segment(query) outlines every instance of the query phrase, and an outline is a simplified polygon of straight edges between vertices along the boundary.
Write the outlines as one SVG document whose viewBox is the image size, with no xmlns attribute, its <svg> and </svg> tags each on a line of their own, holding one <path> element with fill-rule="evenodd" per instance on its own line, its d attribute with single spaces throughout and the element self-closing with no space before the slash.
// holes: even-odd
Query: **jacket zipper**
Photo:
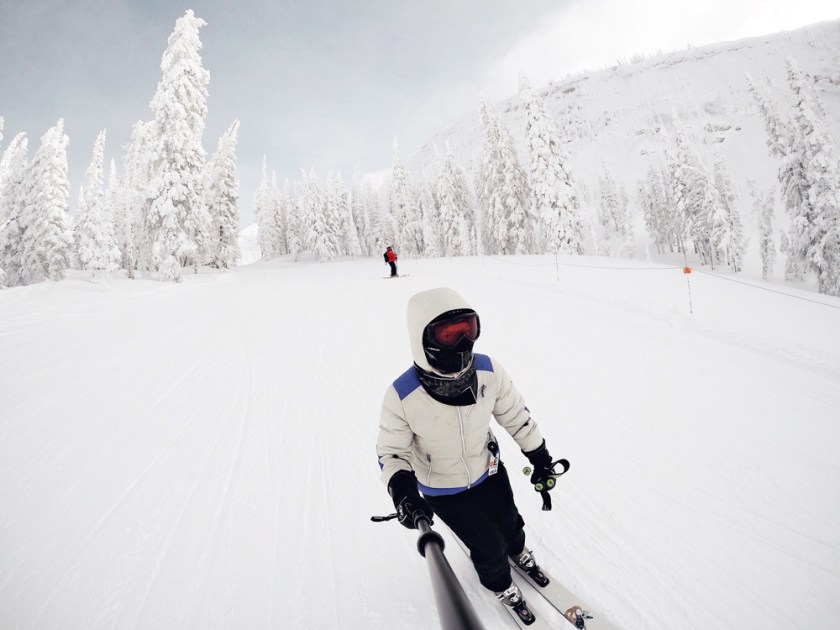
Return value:
<svg viewBox="0 0 840 630">
<path fill-rule="evenodd" d="M 431 483 L 430 483 L 432 471 L 431 455 L 427 452 L 428 471 L 427 480 L 427 486 L 431 487 Z"/>
<path fill-rule="evenodd" d="M 463 465 L 465 469 L 467 481 L 467 489 L 471 488 L 471 481 L 468 467 L 465 460 L 466 447 L 465 442 L 463 422 L 461 411 L 460 407 L 457 407 L 458 414 L 460 434 L 462 446 L 462 450 L 460 458 Z"/>
</svg>

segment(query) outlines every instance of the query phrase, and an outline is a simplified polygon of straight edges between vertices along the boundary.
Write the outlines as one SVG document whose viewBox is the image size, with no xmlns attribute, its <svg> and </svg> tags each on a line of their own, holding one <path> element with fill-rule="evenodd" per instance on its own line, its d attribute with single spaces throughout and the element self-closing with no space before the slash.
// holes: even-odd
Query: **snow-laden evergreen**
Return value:
<svg viewBox="0 0 840 630">
<path fill-rule="evenodd" d="M 482 99 L 480 109 L 484 138 L 477 184 L 478 196 L 483 208 L 482 236 L 484 252 L 488 254 L 511 254 L 528 253 L 533 250 L 533 227 L 528 211 L 528 200 L 529 194 L 527 176 L 522 168 L 510 133 L 504 125 L 498 113 L 486 100 Z"/>
<path fill-rule="evenodd" d="M 579 214 L 580 205 L 575 192 L 572 178 L 565 165 L 567 158 L 563 150 L 560 136 L 556 126 L 546 113 L 542 98 L 531 87 L 524 77 L 521 81 L 520 95 L 524 106 L 526 118 L 526 136 L 529 149 L 530 161 L 529 179 L 531 195 L 532 212 L 539 220 L 540 249 L 545 252 L 568 254 L 583 254 L 582 225 Z"/>
<path fill-rule="evenodd" d="M 288 194 L 281 189 L 277 182 L 276 171 L 272 171 L 271 194 L 274 211 L 274 220 L 276 231 L 276 239 L 275 246 L 277 254 L 284 255 L 288 253 L 287 227 L 288 219 Z"/>
<path fill-rule="evenodd" d="M 339 241 L 341 245 L 340 253 L 345 255 L 356 256 L 362 255 L 362 248 L 359 237 L 356 218 L 352 215 L 354 206 L 351 198 L 351 194 L 347 189 L 341 174 L 337 171 L 330 180 L 330 194 L 336 204 L 339 217 Z"/>
<path fill-rule="evenodd" d="M 598 200 L 598 219 L 600 224 L 604 229 L 605 236 L 609 236 L 612 231 L 620 235 L 625 211 L 624 205 L 622 202 L 625 198 L 606 163 L 602 161 L 602 168 L 599 177 Z"/>
<path fill-rule="evenodd" d="M 346 253 L 346 245 L 347 225 L 349 218 L 347 211 L 348 196 L 339 173 L 330 173 L 327 179 L 327 188 L 324 203 L 324 222 L 325 232 L 331 236 L 330 240 L 332 251 L 330 259 Z"/>
<path fill-rule="evenodd" d="M 362 188 L 362 177 L 360 168 L 357 166 L 354 170 L 351 187 L 350 195 L 351 215 L 353 219 L 360 249 L 360 255 L 370 256 L 371 253 L 368 242 L 368 235 L 371 233 L 367 226 L 368 222 L 367 210 L 364 196 Z"/>
<path fill-rule="evenodd" d="M 236 146 L 240 122 L 236 119 L 219 140 L 218 148 L 210 162 L 211 167 L 208 200 L 208 208 L 212 223 L 210 242 L 210 264 L 215 267 L 227 269 L 236 265 L 240 257 L 238 240 L 239 226 L 239 183 L 236 164 Z"/>
<path fill-rule="evenodd" d="M 30 284 L 48 279 L 60 281 L 65 271 L 72 266 L 73 236 L 72 224 L 69 213 L 69 187 L 67 157 L 68 137 L 64 131 L 64 122 L 61 118 L 55 126 L 51 128 L 42 136 L 40 145 L 27 168 L 23 184 L 25 204 L 22 211 L 22 222 L 23 226 L 20 277 L 22 284 Z"/>
<path fill-rule="evenodd" d="M 766 194 L 756 193 L 754 200 L 754 207 L 759 220 L 759 244 L 762 263 L 762 278 L 766 279 L 772 276 L 776 255 L 776 250 L 774 236 L 774 219 L 776 211 L 775 194 L 775 186 L 771 188 Z"/>
<path fill-rule="evenodd" d="M 314 252 L 318 261 L 325 262 L 332 260 L 338 255 L 339 245 L 337 230 L 335 223 L 337 216 L 332 214 L 328 215 L 324 195 L 319 185 L 317 176 L 314 169 L 310 169 L 309 173 L 303 172 L 303 220 L 306 227 L 306 247 Z"/>
<path fill-rule="evenodd" d="M 25 194 L 24 185 L 28 161 L 28 140 L 23 132 L 16 135 L 5 150 L 2 158 L 4 175 L 0 193 L 0 267 L 3 271 L 3 277 L 0 286 L 16 286 L 22 282 L 21 271 L 23 251 L 23 236 L 26 226 L 24 222 Z"/>
<path fill-rule="evenodd" d="M 292 256 L 293 260 L 298 260 L 299 255 L 305 248 L 306 225 L 304 219 L 303 183 L 296 181 L 291 184 L 286 183 L 284 189 L 289 193 L 287 199 L 289 203 L 287 210 L 287 225 L 286 240 L 288 249 L 288 253 Z"/>
<path fill-rule="evenodd" d="M 791 226 L 789 234 L 790 255 L 798 257 L 817 277 L 818 290 L 822 293 L 840 296 L 840 173 L 834 141 L 827 130 L 824 118 L 824 109 L 810 79 L 798 67 L 794 60 L 788 59 L 788 79 L 795 98 L 793 125 L 794 143 L 791 150 L 795 163 L 801 167 L 786 188 L 786 197 L 791 215 Z"/>
<path fill-rule="evenodd" d="M 383 251 L 392 242 L 393 234 L 391 230 L 391 222 L 383 211 L 383 206 L 381 202 L 379 193 L 373 186 L 370 181 L 364 181 L 361 186 L 361 203 L 363 210 L 363 214 L 366 218 L 365 223 L 365 238 L 366 248 L 369 254 L 374 256 Z"/>
<path fill-rule="evenodd" d="M 154 121 L 138 121 L 132 127 L 131 140 L 124 155 L 123 198 L 123 213 L 117 218 L 118 231 L 121 241 L 120 246 L 123 252 L 125 267 L 131 277 L 135 269 L 150 272 L 153 267 L 151 234 L 146 216 L 148 205 L 148 196 L 152 181 L 156 161 L 155 146 Z"/>
<path fill-rule="evenodd" d="M 477 245 L 476 228 L 473 219 L 475 202 L 465 173 L 456 163 L 451 150 L 447 145 L 446 155 L 441 161 L 437 181 L 437 214 L 442 242 L 442 254 L 446 256 L 461 256 L 475 254 Z"/>
<path fill-rule="evenodd" d="M 695 254 L 699 255 L 703 264 L 714 263 L 710 249 L 710 217 L 714 215 L 717 202 L 717 194 L 710 176 L 697 151 L 696 147 L 684 129 L 678 127 L 676 131 L 676 152 L 669 156 L 669 179 L 672 197 L 679 217 L 679 233 L 684 252 L 691 245 Z"/>
<path fill-rule="evenodd" d="M 91 162 L 86 172 L 86 182 L 83 190 L 76 223 L 76 252 L 81 269 L 91 271 L 104 271 L 110 273 L 118 268 L 120 260 L 120 251 L 117 245 L 111 208 L 107 203 L 103 183 L 103 168 L 106 133 L 103 129 L 96 138 Z"/>
<path fill-rule="evenodd" d="M 392 167 L 388 189 L 388 200 L 389 216 L 392 223 L 393 236 L 390 240 L 392 247 L 406 255 L 418 255 L 422 249 L 422 243 L 419 249 L 413 237 L 410 243 L 403 243 L 403 232 L 409 224 L 413 224 L 419 220 L 419 211 L 416 194 L 411 183 L 409 174 L 402 161 L 400 155 L 398 141 L 394 137 Z"/>
<path fill-rule="evenodd" d="M 442 255 L 443 245 L 441 240 L 442 232 L 442 225 L 440 221 L 440 213 L 432 186 L 428 182 L 424 182 L 421 186 L 418 199 L 421 212 L 421 219 L 423 227 L 423 240 L 425 248 L 423 257 L 434 258 Z"/>
<path fill-rule="evenodd" d="M 277 236 L 278 228 L 271 183 L 267 165 L 267 156 L 263 157 L 262 171 L 258 187 L 253 198 L 254 211 L 258 227 L 258 236 L 261 253 L 263 260 L 270 260 L 277 252 Z"/>
<path fill-rule="evenodd" d="M 181 281 L 181 268 L 200 265 L 207 253 L 210 219 L 204 202 L 203 175 L 205 152 L 201 144 L 207 112 L 206 100 L 209 74 L 202 64 L 199 52 L 202 46 L 198 30 L 207 23 L 189 10 L 177 20 L 161 62 L 162 77 L 151 104 L 155 117 L 155 126 L 157 159 L 150 189 L 147 223 L 152 245 L 152 264 L 163 281 Z"/>
<path fill-rule="evenodd" d="M 711 235 L 711 248 L 716 252 L 715 257 L 736 272 L 742 269 L 745 244 L 742 224 L 740 214 L 736 202 L 737 198 L 730 178 L 722 159 L 719 155 L 714 165 L 714 185 L 718 195 L 717 199 L 718 205 L 714 207 L 713 212 L 718 212 L 710 222 L 712 226 Z"/>
</svg>

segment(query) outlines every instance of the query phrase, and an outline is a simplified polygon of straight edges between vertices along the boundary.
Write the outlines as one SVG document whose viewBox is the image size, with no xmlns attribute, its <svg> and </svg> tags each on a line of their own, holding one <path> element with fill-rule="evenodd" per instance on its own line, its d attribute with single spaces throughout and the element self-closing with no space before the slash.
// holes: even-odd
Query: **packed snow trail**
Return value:
<svg viewBox="0 0 840 630">
<path fill-rule="evenodd" d="M 829 305 L 806 302 L 696 274 L 691 278 L 695 313 L 689 316 L 685 280 L 679 271 L 605 259 L 569 259 L 572 263 L 630 267 L 624 271 L 555 266 L 549 257 L 401 261 L 410 278 L 383 284 L 381 259 L 319 264 L 273 260 L 221 274 L 188 275 L 179 287 L 143 280 L 95 284 L 81 278 L 0 291 L 0 628 L 433 628 L 438 624 L 427 568 L 415 549 L 416 535 L 395 524 L 372 524 L 368 517 L 393 508 L 378 477 L 374 448 L 381 397 L 389 383 L 410 365 L 404 307 L 412 293 L 436 286 L 452 286 L 473 303 L 483 319 L 477 349 L 503 362 L 524 395 L 554 455 L 573 462 L 553 493 L 554 511 L 542 513 L 540 498 L 520 472 L 526 461 L 502 430 L 496 430 L 537 560 L 608 619 L 623 628 L 840 628 L 840 461 L 836 456 L 840 435 L 840 300 L 782 288 Z M 488 629 L 506 626 L 505 613 L 485 598 L 466 558 L 450 553 L 449 558 Z"/>
</svg>

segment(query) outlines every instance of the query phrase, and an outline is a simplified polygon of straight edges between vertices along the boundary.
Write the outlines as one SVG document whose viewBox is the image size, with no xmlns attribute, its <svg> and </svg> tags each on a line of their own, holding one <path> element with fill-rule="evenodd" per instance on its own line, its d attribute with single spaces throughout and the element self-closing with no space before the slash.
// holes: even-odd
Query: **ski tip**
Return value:
<svg viewBox="0 0 840 630">
<path fill-rule="evenodd" d="M 573 606 L 564 613 L 564 616 L 580 630 L 586 630 L 586 620 L 594 618 L 592 616 L 588 611 L 584 610 L 579 606 Z"/>
</svg>

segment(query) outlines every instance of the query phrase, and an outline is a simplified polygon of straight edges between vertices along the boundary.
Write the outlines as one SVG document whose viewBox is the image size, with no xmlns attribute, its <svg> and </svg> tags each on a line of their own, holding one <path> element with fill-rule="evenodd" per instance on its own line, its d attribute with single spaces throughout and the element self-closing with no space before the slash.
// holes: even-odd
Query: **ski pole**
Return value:
<svg viewBox="0 0 840 630">
<path fill-rule="evenodd" d="M 428 561 L 432 584 L 441 625 L 444 630 L 485 630 L 474 609 L 443 552 L 445 544 L 440 534 L 432 529 L 429 520 L 423 515 L 415 517 L 415 526 L 421 532 L 417 542 L 418 552 Z M 383 522 L 397 518 L 397 513 L 386 516 L 375 516 L 370 519 L 375 522 Z"/>
</svg>

